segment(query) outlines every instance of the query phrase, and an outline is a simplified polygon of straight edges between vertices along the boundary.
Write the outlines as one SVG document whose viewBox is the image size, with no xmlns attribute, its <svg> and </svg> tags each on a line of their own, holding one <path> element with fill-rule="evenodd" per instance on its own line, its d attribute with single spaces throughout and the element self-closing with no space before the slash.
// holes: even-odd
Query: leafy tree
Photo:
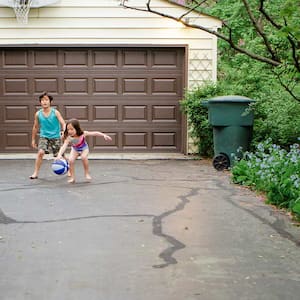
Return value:
<svg viewBox="0 0 300 300">
<path fill-rule="evenodd" d="M 152 7 L 152 0 L 144 0 L 145 7 L 130 6 L 130 0 L 122 0 L 121 3 L 124 7 L 141 11 L 145 11 L 178 21 L 188 27 L 199 29 L 212 34 L 218 37 L 220 42 L 219 44 L 220 54 L 225 61 L 231 58 L 238 53 L 255 61 L 263 63 L 267 72 L 271 72 L 273 77 L 277 79 L 280 84 L 289 94 L 294 99 L 300 101 L 300 11 L 300 0 L 192 0 L 174 0 L 170 1 L 184 6 L 188 8 L 184 14 L 177 16 L 164 13 Z M 188 18 L 189 14 L 194 11 L 207 14 L 211 16 L 219 18 L 222 22 L 223 26 L 221 30 L 217 31 L 192 22 Z M 243 58 L 239 58 L 244 62 Z"/>
</svg>

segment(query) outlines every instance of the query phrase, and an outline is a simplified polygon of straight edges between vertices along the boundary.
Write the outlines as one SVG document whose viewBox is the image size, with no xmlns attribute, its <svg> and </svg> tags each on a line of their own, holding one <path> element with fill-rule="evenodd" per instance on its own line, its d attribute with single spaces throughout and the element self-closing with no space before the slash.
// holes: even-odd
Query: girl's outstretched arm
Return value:
<svg viewBox="0 0 300 300">
<path fill-rule="evenodd" d="M 87 136 L 98 136 L 103 137 L 106 141 L 110 141 L 113 139 L 108 135 L 98 131 L 84 131 L 84 135 Z"/>
</svg>

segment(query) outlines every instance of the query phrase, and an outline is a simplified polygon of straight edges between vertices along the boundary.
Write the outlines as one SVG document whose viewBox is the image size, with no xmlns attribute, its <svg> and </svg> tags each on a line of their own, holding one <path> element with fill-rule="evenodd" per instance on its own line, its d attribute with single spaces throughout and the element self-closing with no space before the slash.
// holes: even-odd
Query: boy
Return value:
<svg viewBox="0 0 300 300">
<path fill-rule="evenodd" d="M 61 143 L 61 133 L 65 128 L 65 122 L 61 115 L 59 111 L 51 107 L 51 103 L 54 98 L 45 91 L 43 94 L 39 96 L 39 101 L 41 105 L 41 109 L 35 113 L 33 126 L 32 131 L 32 146 L 34 149 L 38 149 L 37 155 L 35 163 L 35 168 L 33 174 L 28 178 L 33 179 L 37 179 L 38 175 L 42 162 L 45 153 L 49 153 L 51 151 L 55 157 L 60 149 Z M 40 135 L 38 146 L 37 147 L 36 141 L 36 137 L 39 129 Z"/>
</svg>

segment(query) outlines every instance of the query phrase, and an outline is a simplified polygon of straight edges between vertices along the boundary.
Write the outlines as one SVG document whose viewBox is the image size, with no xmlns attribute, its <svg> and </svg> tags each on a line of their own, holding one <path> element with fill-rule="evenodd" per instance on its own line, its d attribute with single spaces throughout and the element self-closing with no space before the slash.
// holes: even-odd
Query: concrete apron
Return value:
<svg viewBox="0 0 300 300">
<path fill-rule="evenodd" d="M 178 160 L 187 159 L 193 159 L 198 158 L 193 155 L 186 155 L 179 153 L 89 153 L 89 159 L 105 160 L 110 159 L 114 160 L 115 159 L 137 160 L 168 159 L 174 159 Z M 0 153 L 0 160 L 4 160 L 25 159 L 36 159 L 36 153 Z M 45 160 L 52 160 L 54 155 L 50 154 L 45 154 L 44 157 Z"/>
<path fill-rule="evenodd" d="M 230 183 L 229 173 L 214 171 L 210 161 L 182 159 L 154 160 L 90 160 L 90 167 L 93 180 L 89 183 L 85 182 L 81 162 L 76 161 L 76 184 L 68 184 L 66 176 L 55 175 L 51 170 L 51 160 L 44 160 L 38 180 L 27 179 L 32 174 L 34 161 L 30 159 L 8 159 L 0 161 L 0 283 L 1 299 L 56 300 L 87 300 L 175 300 L 292 299 L 299 299 L 300 289 L 300 241 L 299 228 L 293 227 L 284 214 L 265 204 L 253 192 Z"/>
</svg>

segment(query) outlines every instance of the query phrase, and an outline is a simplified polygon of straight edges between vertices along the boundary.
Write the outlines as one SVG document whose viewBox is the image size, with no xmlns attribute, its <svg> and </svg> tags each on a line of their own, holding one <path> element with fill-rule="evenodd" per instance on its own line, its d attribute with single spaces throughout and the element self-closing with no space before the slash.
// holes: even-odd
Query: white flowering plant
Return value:
<svg viewBox="0 0 300 300">
<path fill-rule="evenodd" d="M 300 148 L 299 143 L 291 145 L 289 150 L 284 149 L 279 146 L 272 143 L 271 138 L 266 141 L 258 144 L 255 152 L 245 152 L 242 157 L 242 159 L 235 159 L 232 169 L 232 182 L 250 187 L 254 190 L 266 193 L 267 203 L 275 205 L 280 208 L 285 208 L 292 212 L 297 219 L 300 220 Z"/>
</svg>

